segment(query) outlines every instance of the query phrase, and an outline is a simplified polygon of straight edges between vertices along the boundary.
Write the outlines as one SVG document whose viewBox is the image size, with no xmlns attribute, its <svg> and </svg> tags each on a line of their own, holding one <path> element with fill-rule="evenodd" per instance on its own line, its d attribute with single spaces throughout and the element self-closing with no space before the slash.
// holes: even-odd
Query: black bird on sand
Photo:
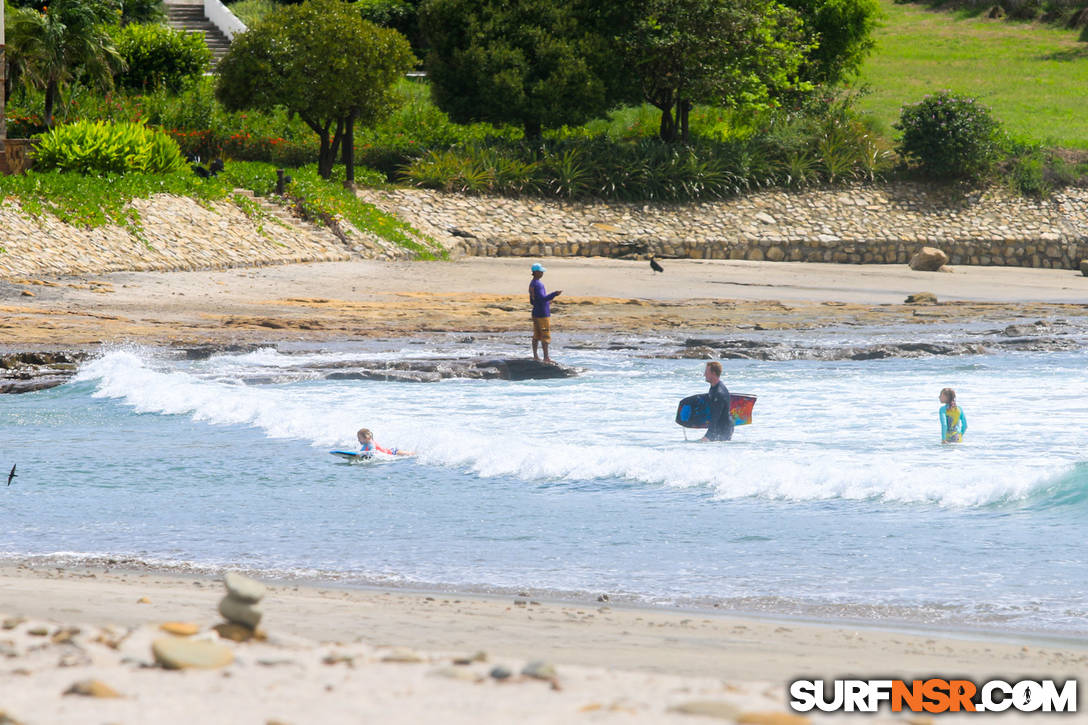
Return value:
<svg viewBox="0 0 1088 725">
<path fill-rule="evenodd" d="M 12 468 L 8 476 L 7 485 L 10 486 L 13 479 L 18 475 L 15 473 L 17 464 L 13 464 Z"/>
<path fill-rule="evenodd" d="M 650 255 L 650 266 L 652 270 L 652 273 L 663 273 L 664 269 L 656 260 L 654 255 Z"/>
</svg>

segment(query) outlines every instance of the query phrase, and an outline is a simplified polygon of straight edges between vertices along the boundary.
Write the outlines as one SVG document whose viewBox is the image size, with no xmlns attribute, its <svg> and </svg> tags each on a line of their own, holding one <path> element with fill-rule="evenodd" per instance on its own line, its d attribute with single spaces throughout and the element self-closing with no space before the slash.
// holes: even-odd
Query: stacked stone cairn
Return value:
<svg viewBox="0 0 1088 725">
<path fill-rule="evenodd" d="M 257 628 L 263 615 L 262 610 L 257 606 L 266 593 L 266 587 L 259 582 L 234 572 L 227 572 L 224 577 L 224 583 L 228 594 L 219 602 L 218 611 L 227 621 L 216 626 L 215 630 L 224 638 L 240 642 L 255 638 L 264 640 L 265 634 Z"/>
</svg>

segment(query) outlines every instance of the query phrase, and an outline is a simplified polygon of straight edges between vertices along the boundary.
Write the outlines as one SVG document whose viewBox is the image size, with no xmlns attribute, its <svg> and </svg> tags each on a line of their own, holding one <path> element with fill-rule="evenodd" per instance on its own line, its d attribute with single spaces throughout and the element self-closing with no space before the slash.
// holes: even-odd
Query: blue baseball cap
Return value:
<svg viewBox="0 0 1088 725">
<path fill-rule="evenodd" d="M 531 272 L 544 272 L 546 271 L 543 265 L 539 263 L 534 263 L 531 267 Z"/>
</svg>

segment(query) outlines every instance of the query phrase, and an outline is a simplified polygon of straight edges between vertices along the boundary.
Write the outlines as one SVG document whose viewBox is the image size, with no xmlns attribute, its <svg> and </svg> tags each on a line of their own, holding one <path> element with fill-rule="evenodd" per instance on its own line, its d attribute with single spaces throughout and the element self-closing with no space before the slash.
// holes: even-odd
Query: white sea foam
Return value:
<svg viewBox="0 0 1088 725">
<path fill-rule="evenodd" d="M 231 377 L 240 367 L 278 365 L 287 357 L 268 351 L 216 358 L 198 366 L 162 361 L 135 350 L 115 350 L 83 366 L 76 380 L 94 382 L 97 396 L 118 399 L 138 412 L 185 416 L 208 424 L 253 426 L 271 438 L 294 438 L 322 448 L 353 446 L 356 428 L 374 428 L 379 443 L 418 450 L 422 464 L 461 469 L 477 475 L 574 484 L 601 480 L 702 490 L 719 499 L 758 497 L 788 500 L 865 499 L 971 507 L 1021 500 L 1069 471 L 1077 459 L 1075 435 L 1047 422 L 1061 421 L 1062 406 L 1077 405 L 1075 389 L 1050 388 L 1046 398 L 1052 414 L 1044 421 L 1006 413 L 1035 406 L 1033 397 L 987 370 L 975 372 L 969 414 L 968 445 L 945 448 L 936 443 L 936 392 L 944 383 L 930 372 L 891 375 L 877 363 L 841 365 L 835 368 L 780 364 L 773 370 L 746 371 L 742 384 L 761 393 L 754 426 L 739 429 L 729 445 L 683 444 L 670 416 L 676 399 L 696 387 L 685 362 L 651 362 L 569 381 L 514 384 L 490 381 L 450 381 L 434 384 L 315 381 L 287 386 L 239 385 Z M 1030 442 L 1042 434 L 1049 438 L 1045 456 Z M 308 362 L 337 361 L 341 356 L 310 355 Z"/>
</svg>

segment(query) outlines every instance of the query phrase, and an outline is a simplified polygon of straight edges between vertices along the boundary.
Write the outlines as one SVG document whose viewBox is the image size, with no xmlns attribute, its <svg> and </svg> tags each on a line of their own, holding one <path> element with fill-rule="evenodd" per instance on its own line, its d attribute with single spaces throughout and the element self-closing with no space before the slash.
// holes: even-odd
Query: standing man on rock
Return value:
<svg viewBox="0 0 1088 725">
<path fill-rule="evenodd" d="M 704 378 L 711 386 L 709 390 L 710 406 L 710 423 L 706 434 L 699 442 L 730 441 L 735 427 L 731 410 L 731 397 L 727 387 L 721 382 L 722 364 L 716 360 L 706 364 Z"/>
<path fill-rule="evenodd" d="M 538 344 L 543 346 L 543 362 L 552 363 L 549 353 L 550 333 L 550 301 L 562 293 L 561 289 L 548 295 L 541 280 L 546 269 L 539 263 L 535 263 L 531 266 L 532 280 L 529 286 L 529 297 L 532 308 L 533 331 L 532 346 L 534 360 L 540 361 L 538 353 Z"/>
</svg>

